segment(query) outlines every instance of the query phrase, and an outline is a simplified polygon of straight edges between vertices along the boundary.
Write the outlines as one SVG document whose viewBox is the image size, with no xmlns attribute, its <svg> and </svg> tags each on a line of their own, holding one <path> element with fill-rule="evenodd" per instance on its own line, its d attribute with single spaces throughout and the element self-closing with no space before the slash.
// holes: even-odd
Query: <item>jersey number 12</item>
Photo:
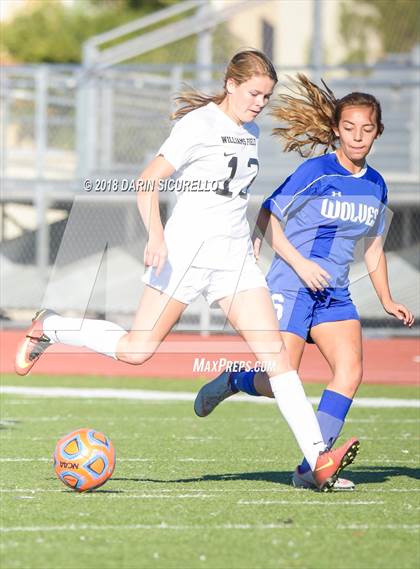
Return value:
<svg viewBox="0 0 420 569">
<path fill-rule="evenodd" d="M 228 166 L 231 170 L 229 177 L 223 182 L 223 187 L 216 190 L 216 194 L 226 197 L 232 197 L 233 193 L 229 190 L 229 186 L 235 175 L 237 170 L 238 159 L 237 156 L 232 156 L 228 163 Z M 251 181 L 246 188 L 243 188 L 239 193 L 239 197 L 246 198 L 248 191 L 256 177 L 258 173 L 259 167 L 259 161 L 255 158 L 250 158 L 247 165 L 248 167 L 257 166 L 257 170 L 254 176 Z"/>
</svg>

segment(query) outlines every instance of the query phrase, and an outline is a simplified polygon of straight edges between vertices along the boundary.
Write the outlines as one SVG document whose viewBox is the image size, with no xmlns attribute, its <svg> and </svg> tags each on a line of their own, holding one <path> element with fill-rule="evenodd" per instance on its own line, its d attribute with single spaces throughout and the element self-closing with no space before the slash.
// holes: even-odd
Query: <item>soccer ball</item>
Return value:
<svg viewBox="0 0 420 569">
<path fill-rule="evenodd" d="M 65 484 L 75 491 L 82 492 L 92 490 L 104 484 L 112 475 L 115 465 L 115 451 L 111 440 L 102 433 L 92 429 L 84 428 L 69 433 L 57 442 L 54 454 L 54 466 L 57 477 Z"/>
</svg>

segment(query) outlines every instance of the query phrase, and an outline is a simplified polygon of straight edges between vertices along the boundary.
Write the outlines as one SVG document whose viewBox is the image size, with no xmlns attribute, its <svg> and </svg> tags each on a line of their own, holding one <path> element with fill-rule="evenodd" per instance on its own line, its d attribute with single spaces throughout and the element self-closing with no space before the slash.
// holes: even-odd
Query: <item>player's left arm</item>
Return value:
<svg viewBox="0 0 420 569">
<path fill-rule="evenodd" d="M 381 235 L 376 237 L 367 239 L 365 249 L 365 261 L 369 274 L 371 280 L 377 295 L 383 307 L 386 312 L 402 321 L 404 325 L 411 327 L 414 322 L 414 316 L 405 305 L 395 302 L 392 298 L 390 290 L 386 257 L 383 248 L 383 243 Z"/>
</svg>

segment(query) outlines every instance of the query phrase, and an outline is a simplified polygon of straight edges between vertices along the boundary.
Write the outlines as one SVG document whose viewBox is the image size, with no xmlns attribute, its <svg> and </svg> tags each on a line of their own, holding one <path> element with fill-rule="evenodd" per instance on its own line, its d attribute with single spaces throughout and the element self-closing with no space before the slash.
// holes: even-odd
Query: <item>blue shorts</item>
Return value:
<svg viewBox="0 0 420 569">
<path fill-rule="evenodd" d="M 291 332 L 305 339 L 309 343 L 314 343 L 309 334 L 311 329 L 321 323 L 350 320 L 360 320 L 360 317 L 348 291 L 340 289 L 340 294 L 334 297 L 334 292 L 330 290 L 314 293 L 304 287 L 296 291 L 286 290 L 279 292 L 270 291 L 279 322 L 280 331 Z"/>
</svg>

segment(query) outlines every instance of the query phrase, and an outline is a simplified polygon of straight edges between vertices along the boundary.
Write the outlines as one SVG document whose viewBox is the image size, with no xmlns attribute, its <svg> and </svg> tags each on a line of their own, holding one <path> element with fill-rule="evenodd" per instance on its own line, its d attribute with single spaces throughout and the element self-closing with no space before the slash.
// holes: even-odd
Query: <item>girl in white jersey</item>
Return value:
<svg viewBox="0 0 420 569">
<path fill-rule="evenodd" d="M 148 240 L 143 260 L 148 268 L 144 278 L 146 285 L 131 330 L 127 332 L 109 321 L 64 318 L 46 309 L 38 313 L 17 352 L 16 371 L 24 376 L 47 347 L 56 342 L 86 347 L 128 363 L 138 365 L 149 359 L 180 317 L 189 303 L 202 293 L 210 304 L 217 302 L 231 324 L 247 342 L 259 361 L 275 364 L 270 380 L 279 407 L 292 430 L 302 451 L 311 466 L 318 488 L 326 490 L 332 487 L 340 470 L 353 461 L 358 451 L 358 440 L 352 439 L 334 451 L 326 450 L 315 414 L 304 393 L 299 377 L 292 367 L 282 342 L 271 299 L 263 275 L 257 266 L 253 253 L 246 213 L 249 188 L 258 171 L 258 128 L 253 121 L 267 104 L 277 80 L 275 69 L 267 57 L 257 50 L 246 50 L 236 54 L 227 67 L 223 92 L 212 97 L 195 92 L 185 94 L 178 99 L 182 106 L 175 115 L 179 120 L 157 154 L 140 176 L 140 184 L 154 182 L 154 191 L 138 191 L 138 208 L 148 231 Z M 159 211 L 159 190 L 170 175 L 180 190 L 177 203 L 164 231 Z"/>
<path fill-rule="evenodd" d="M 357 240 L 365 239 L 365 259 L 372 283 L 385 311 L 410 328 L 414 321 L 412 313 L 403 305 L 392 300 L 388 279 L 386 260 L 382 247 L 387 190 L 383 177 L 366 163 L 366 158 L 375 140 L 383 131 L 380 103 L 372 95 L 364 93 L 350 93 L 338 101 L 328 87 L 324 90 L 308 80 L 303 74 L 294 81 L 293 95 L 281 95 L 272 115 L 283 124 L 273 132 L 286 142 L 285 151 L 297 150 L 305 158 L 319 145 L 324 151 L 323 155 L 305 161 L 263 204 L 259 217 L 259 227 L 277 254 L 266 277 L 277 312 L 279 325 L 293 368 L 299 368 L 306 342 L 315 343 L 330 366 L 333 376 L 321 398 L 317 414 L 324 440 L 334 442 L 339 435 L 362 377 L 362 343 L 360 319 L 348 291 L 348 274 Z M 198 416 L 206 416 L 225 398 L 238 391 L 274 397 L 266 373 L 251 371 L 224 373 L 201 389 L 194 404 Z M 315 486 L 309 466 L 305 461 L 293 474 L 294 486 L 311 488 Z M 340 478 L 335 485 L 335 489 L 350 490 L 354 488 L 353 482 Z M 335 152 L 327 153 L 328 149 L 337 147 Z M 257 249 L 261 238 L 256 237 Z"/>
</svg>

